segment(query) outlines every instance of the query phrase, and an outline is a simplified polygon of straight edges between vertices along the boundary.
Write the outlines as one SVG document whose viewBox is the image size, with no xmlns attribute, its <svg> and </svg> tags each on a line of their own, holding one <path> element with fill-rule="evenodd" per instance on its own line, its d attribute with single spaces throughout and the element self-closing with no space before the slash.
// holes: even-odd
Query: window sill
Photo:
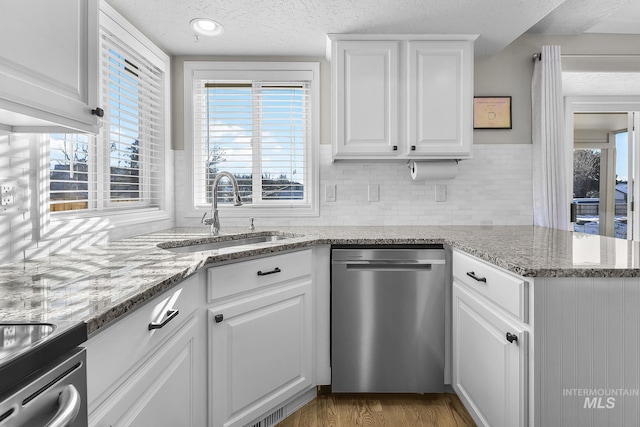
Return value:
<svg viewBox="0 0 640 427">
<path fill-rule="evenodd" d="M 41 234 L 40 239 L 47 240 L 82 234 L 103 232 L 122 227 L 166 220 L 170 220 L 171 216 L 164 211 L 154 208 L 138 209 L 128 211 L 106 212 L 68 213 L 57 215 L 52 215 L 50 223 L 46 227 Z"/>
</svg>

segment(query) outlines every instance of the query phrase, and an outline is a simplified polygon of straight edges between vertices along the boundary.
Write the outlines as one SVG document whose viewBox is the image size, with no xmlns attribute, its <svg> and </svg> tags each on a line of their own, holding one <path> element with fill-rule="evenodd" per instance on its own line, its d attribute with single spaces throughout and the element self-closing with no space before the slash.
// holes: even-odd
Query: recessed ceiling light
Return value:
<svg viewBox="0 0 640 427">
<path fill-rule="evenodd" d="M 210 36 L 215 36 L 221 34 L 224 30 L 221 24 L 213 20 L 205 18 L 197 18 L 190 21 L 191 28 L 196 32 L 203 35 Z"/>
</svg>

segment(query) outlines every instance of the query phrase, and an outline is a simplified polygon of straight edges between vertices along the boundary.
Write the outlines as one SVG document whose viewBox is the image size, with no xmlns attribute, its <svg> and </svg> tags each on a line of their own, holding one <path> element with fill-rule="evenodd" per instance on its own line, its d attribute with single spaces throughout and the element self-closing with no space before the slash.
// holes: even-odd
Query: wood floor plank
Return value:
<svg viewBox="0 0 640 427">
<path fill-rule="evenodd" d="M 456 395 L 445 393 L 435 394 L 331 394 L 319 396 L 281 422 L 277 427 L 476 427 L 474 422 Z"/>
<path fill-rule="evenodd" d="M 320 426 L 335 427 L 339 427 L 340 425 L 339 407 L 335 403 L 335 401 L 331 395 L 326 395 L 316 398 L 321 401 L 321 405 L 319 405 L 319 413 L 317 417 L 320 421 Z"/>
<path fill-rule="evenodd" d="M 386 426 L 399 425 L 409 427 L 422 427 L 424 424 L 420 411 L 420 401 L 398 397 L 390 397 L 381 401 L 384 409 L 385 423 Z"/>
</svg>

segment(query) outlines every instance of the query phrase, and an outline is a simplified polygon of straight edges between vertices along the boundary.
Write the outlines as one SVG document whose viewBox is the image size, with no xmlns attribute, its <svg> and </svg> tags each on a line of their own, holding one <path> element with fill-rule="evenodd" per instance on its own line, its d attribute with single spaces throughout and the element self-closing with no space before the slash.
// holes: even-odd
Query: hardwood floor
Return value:
<svg viewBox="0 0 640 427">
<path fill-rule="evenodd" d="M 470 427 L 476 425 L 456 395 L 448 394 L 338 394 L 321 395 L 279 423 L 276 427 L 415 427 Z"/>
</svg>

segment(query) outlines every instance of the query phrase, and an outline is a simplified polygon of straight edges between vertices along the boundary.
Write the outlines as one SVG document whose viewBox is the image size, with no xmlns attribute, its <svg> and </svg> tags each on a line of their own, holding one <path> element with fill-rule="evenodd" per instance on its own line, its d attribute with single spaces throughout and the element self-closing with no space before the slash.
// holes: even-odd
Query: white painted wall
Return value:
<svg viewBox="0 0 640 427">
<path fill-rule="evenodd" d="M 508 131 L 500 130 L 478 130 L 474 132 L 474 144 L 531 144 L 531 101 L 530 88 L 533 71 L 532 54 L 541 50 L 541 46 L 547 44 L 559 44 L 563 55 L 590 54 L 605 54 L 640 55 L 640 35 L 609 35 L 599 34 L 565 35 L 524 34 L 496 56 L 485 58 L 476 58 L 474 66 L 474 91 L 476 96 L 484 96 L 499 95 L 512 96 L 512 115 L 513 129 Z M 626 69 L 625 64 L 611 61 L 611 68 L 607 71 L 616 71 L 622 68 Z M 563 57 L 563 64 L 568 60 Z M 635 73 L 640 73 L 637 68 Z"/>
</svg>

